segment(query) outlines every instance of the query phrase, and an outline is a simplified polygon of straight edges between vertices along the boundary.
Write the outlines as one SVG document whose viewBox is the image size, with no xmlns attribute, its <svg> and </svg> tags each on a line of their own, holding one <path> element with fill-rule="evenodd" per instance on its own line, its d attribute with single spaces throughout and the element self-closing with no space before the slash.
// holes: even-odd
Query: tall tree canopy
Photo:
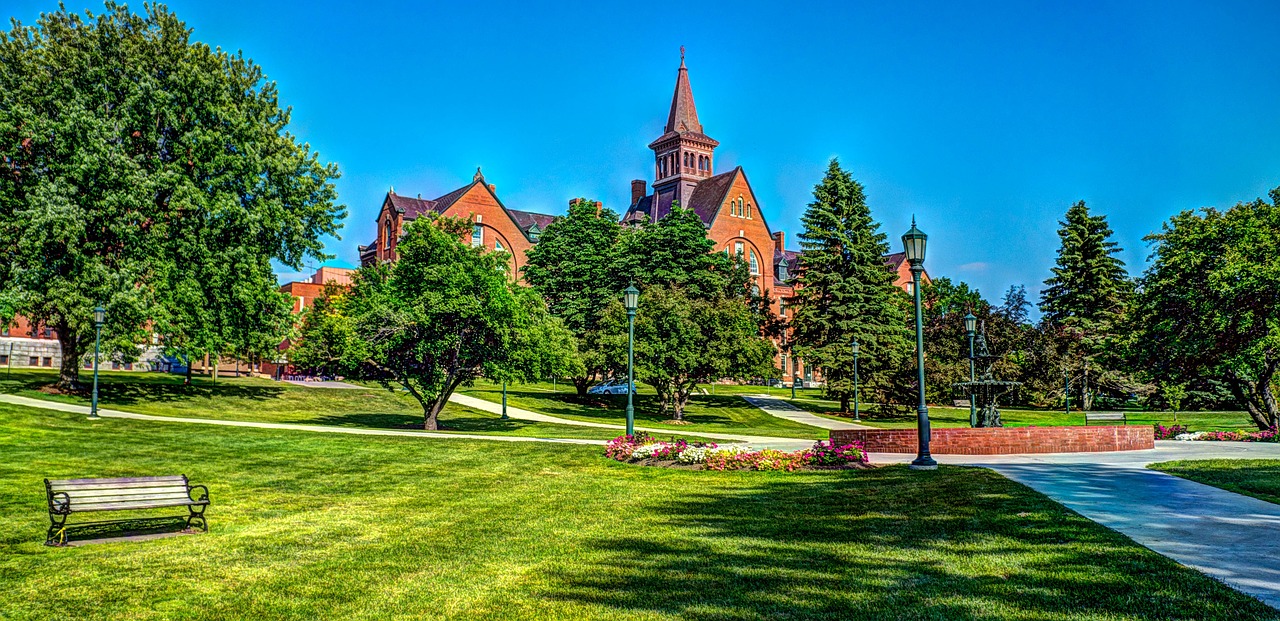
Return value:
<svg viewBox="0 0 1280 621">
<path fill-rule="evenodd" d="M 1280 364 L 1280 187 L 1270 193 L 1271 203 L 1260 199 L 1222 211 L 1210 208 L 1199 212 L 1185 211 L 1173 217 L 1159 232 L 1147 238 L 1154 243 L 1153 262 L 1140 281 L 1133 346 L 1145 371 L 1165 386 L 1165 399 L 1181 400 L 1189 383 L 1204 391 L 1206 381 L 1223 381 L 1262 430 L 1280 425 L 1276 394 L 1276 372 Z"/>
<path fill-rule="evenodd" d="M 682 419 L 685 406 L 698 384 L 726 377 L 741 378 L 769 376 L 776 347 L 763 336 L 759 300 L 751 285 L 747 268 L 740 258 L 716 252 L 699 215 L 676 204 L 663 220 L 625 231 L 619 242 L 617 272 L 641 289 L 640 303 L 636 319 L 636 370 L 638 379 L 655 387 L 663 411 L 671 411 L 676 420 Z M 616 297 L 610 307 L 604 332 L 616 366 L 625 369 L 626 339 L 625 312 Z"/>
<path fill-rule="evenodd" d="M 141 16 L 109 1 L 103 14 L 75 14 L 62 7 L 27 27 L 17 23 L 0 37 L 0 286 L 11 310 L 56 330 L 62 350 L 61 384 L 75 385 L 81 355 L 92 338 L 91 309 L 101 302 L 108 310 L 107 339 L 128 350 L 147 327 L 161 331 L 174 343 L 193 348 L 251 351 L 272 340 L 287 302 L 275 290 L 270 264 L 273 259 L 298 270 L 306 257 L 323 258 L 321 237 L 336 234 L 344 209 L 338 204 L 332 182 L 339 172 L 287 131 L 290 113 L 279 105 L 276 87 L 250 59 L 191 40 L 191 30 L 163 5 L 148 5 Z"/>
<path fill-rule="evenodd" d="M 600 334 L 600 322 L 607 308 L 627 285 L 627 280 L 616 267 L 618 243 L 622 230 L 616 212 L 599 208 L 599 203 L 583 199 L 571 203 L 568 213 L 547 226 L 537 244 L 527 251 L 528 262 L 524 268 L 524 279 L 544 297 L 551 313 L 563 320 L 565 326 L 576 338 L 582 362 L 583 375 L 572 378 L 580 396 L 584 396 L 590 384 L 609 372 L 611 367 L 602 342 L 608 336 Z"/>
<path fill-rule="evenodd" d="M 514 282 L 507 269 L 509 255 L 472 246 L 462 240 L 472 230 L 470 221 L 452 218 L 421 217 L 407 225 L 397 245 L 398 261 L 361 268 L 349 293 L 330 297 L 305 322 L 298 359 L 317 367 L 371 375 L 389 389 L 404 389 L 423 406 L 425 430 L 439 429 L 439 415 L 454 390 L 483 376 L 498 379 L 535 379 L 549 373 L 577 374 L 572 339 L 558 318 L 552 317 L 535 291 Z"/>
<path fill-rule="evenodd" d="M 803 218 L 804 230 L 799 236 L 802 249 L 796 295 L 789 303 L 794 312 L 790 322 L 792 350 L 799 356 L 822 369 L 828 394 L 840 399 L 842 411 L 847 412 L 853 391 L 853 369 L 852 340 L 860 342 L 859 373 L 863 389 L 888 391 L 894 371 L 901 368 L 911 348 L 907 323 L 906 298 L 894 284 L 894 275 L 886 268 L 883 257 L 889 251 L 885 235 L 879 231 L 879 223 L 873 220 L 861 185 L 833 159 L 822 182 L 815 186 L 814 197 Z"/>
<path fill-rule="evenodd" d="M 1054 334 L 1062 355 L 1061 360 L 1071 366 L 1067 371 L 1076 378 L 1073 383 L 1080 393 L 1080 402 L 1085 409 L 1091 409 L 1094 398 L 1100 392 L 1121 398 L 1133 392 L 1141 392 L 1146 388 L 1126 374 L 1119 354 L 1123 321 L 1132 295 L 1132 285 L 1123 263 L 1116 255 L 1121 252 L 1104 215 L 1092 215 L 1083 200 L 1069 208 L 1058 232 L 1061 242 L 1052 276 L 1046 280 L 1040 305 L 1046 332 Z"/>
</svg>

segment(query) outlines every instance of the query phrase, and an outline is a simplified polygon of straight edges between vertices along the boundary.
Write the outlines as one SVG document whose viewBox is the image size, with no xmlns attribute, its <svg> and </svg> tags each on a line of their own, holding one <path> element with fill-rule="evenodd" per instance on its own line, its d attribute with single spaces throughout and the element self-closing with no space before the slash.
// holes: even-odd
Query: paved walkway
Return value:
<svg viewBox="0 0 1280 621">
<path fill-rule="evenodd" d="M 835 420 L 818 416 L 793 405 L 786 400 L 763 395 L 743 396 L 743 398 L 750 404 L 773 416 L 802 424 L 808 425 L 830 430 L 861 429 L 873 429 L 874 427 L 857 423 Z"/>
<path fill-rule="evenodd" d="M 990 456 L 934 456 L 940 463 L 984 466 L 1040 492 L 1092 520 L 1123 533 L 1148 548 L 1216 578 L 1275 607 L 1280 609 L 1280 505 L 1270 503 L 1147 469 L 1149 463 L 1191 459 L 1280 459 L 1280 444 L 1260 443 L 1159 441 L 1154 450 L 1102 453 Z M 915 456 L 900 454 L 872 454 L 872 463 L 907 463 Z"/>
<path fill-rule="evenodd" d="M 635 430 L 656 434 L 672 434 L 682 436 L 706 438 L 713 440 L 727 440 L 747 443 L 756 448 L 772 448 L 791 451 L 812 447 L 814 440 L 780 438 L 727 433 L 686 431 L 681 429 L 659 428 L 636 426 Z M 518 408 L 508 405 L 507 412 L 509 417 L 523 420 L 618 430 L 625 430 L 625 425 L 582 421 L 557 417 Z M 451 402 L 493 413 L 501 413 L 502 409 L 501 404 L 465 395 L 454 393 L 450 398 Z"/>
<path fill-rule="evenodd" d="M 441 439 L 463 439 L 511 442 L 542 442 L 566 444 L 604 445 L 606 441 L 586 439 L 561 439 L 436 432 L 356 428 L 316 425 L 258 422 L 148 415 L 99 408 L 98 413 L 102 418 L 116 418 L 171 423 L 201 424 L 227 426 L 358 435 L 407 437 Z M 83 414 L 87 415 L 91 409 L 87 406 L 62 403 L 5 394 L 0 394 L 0 401 L 18 405 Z"/>
</svg>

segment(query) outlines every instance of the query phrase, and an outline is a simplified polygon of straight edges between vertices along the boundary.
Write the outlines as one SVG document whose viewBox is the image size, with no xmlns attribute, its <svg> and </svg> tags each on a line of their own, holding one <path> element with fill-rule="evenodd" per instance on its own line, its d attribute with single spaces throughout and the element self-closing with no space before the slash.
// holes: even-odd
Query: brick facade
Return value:
<svg viewBox="0 0 1280 621">
<path fill-rule="evenodd" d="M 1013 427 L 991 428 L 950 428 L 932 429 L 930 439 L 931 454 L 999 455 L 1014 454 L 1079 452 L 1105 452 L 1154 449 L 1154 430 L 1150 425 L 1128 426 Z M 839 444 L 857 441 L 863 442 L 869 453 L 917 453 L 918 443 L 916 429 L 886 429 L 866 430 L 831 430 L 830 437 L 833 442 Z"/>
</svg>

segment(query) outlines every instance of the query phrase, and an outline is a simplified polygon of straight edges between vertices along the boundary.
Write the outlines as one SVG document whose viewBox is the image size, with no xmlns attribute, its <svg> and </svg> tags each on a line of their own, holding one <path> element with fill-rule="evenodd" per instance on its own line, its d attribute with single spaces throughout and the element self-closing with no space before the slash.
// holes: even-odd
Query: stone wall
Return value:
<svg viewBox="0 0 1280 621">
<path fill-rule="evenodd" d="M 930 448 L 931 453 L 939 455 L 952 454 L 984 455 L 1039 453 L 1083 452 L 1103 452 L 1154 449 L 1154 429 L 1147 425 L 1127 426 L 1006 427 L 1002 428 L 945 428 L 932 430 Z M 917 453 L 917 435 L 915 429 L 879 429 L 875 430 L 832 430 L 830 436 L 834 443 L 862 441 L 869 452 L 898 453 Z"/>
<path fill-rule="evenodd" d="M 59 369 L 61 362 L 60 344 L 56 340 L 15 337 L 0 337 L 0 358 L 4 362 L 3 367 L 8 368 L 11 364 L 13 368 L 24 367 L 46 367 L 54 369 Z M 31 364 L 33 357 L 36 364 Z"/>
</svg>

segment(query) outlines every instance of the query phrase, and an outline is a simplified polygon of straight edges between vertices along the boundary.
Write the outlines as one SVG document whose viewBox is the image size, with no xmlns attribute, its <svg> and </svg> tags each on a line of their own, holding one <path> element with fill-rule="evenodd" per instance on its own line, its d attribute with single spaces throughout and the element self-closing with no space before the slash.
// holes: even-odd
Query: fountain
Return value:
<svg viewBox="0 0 1280 621">
<path fill-rule="evenodd" d="M 1000 357 L 990 354 L 984 331 L 977 334 L 976 351 L 970 356 L 981 370 L 973 381 L 954 383 L 953 387 L 962 389 L 975 401 L 978 408 L 976 416 L 971 416 L 971 427 L 1002 427 L 998 405 L 998 398 L 1020 386 L 1021 382 L 995 380 L 992 370 L 995 360 Z M 969 332 L 971 338 L 974 332 Z"/>
</svg>

